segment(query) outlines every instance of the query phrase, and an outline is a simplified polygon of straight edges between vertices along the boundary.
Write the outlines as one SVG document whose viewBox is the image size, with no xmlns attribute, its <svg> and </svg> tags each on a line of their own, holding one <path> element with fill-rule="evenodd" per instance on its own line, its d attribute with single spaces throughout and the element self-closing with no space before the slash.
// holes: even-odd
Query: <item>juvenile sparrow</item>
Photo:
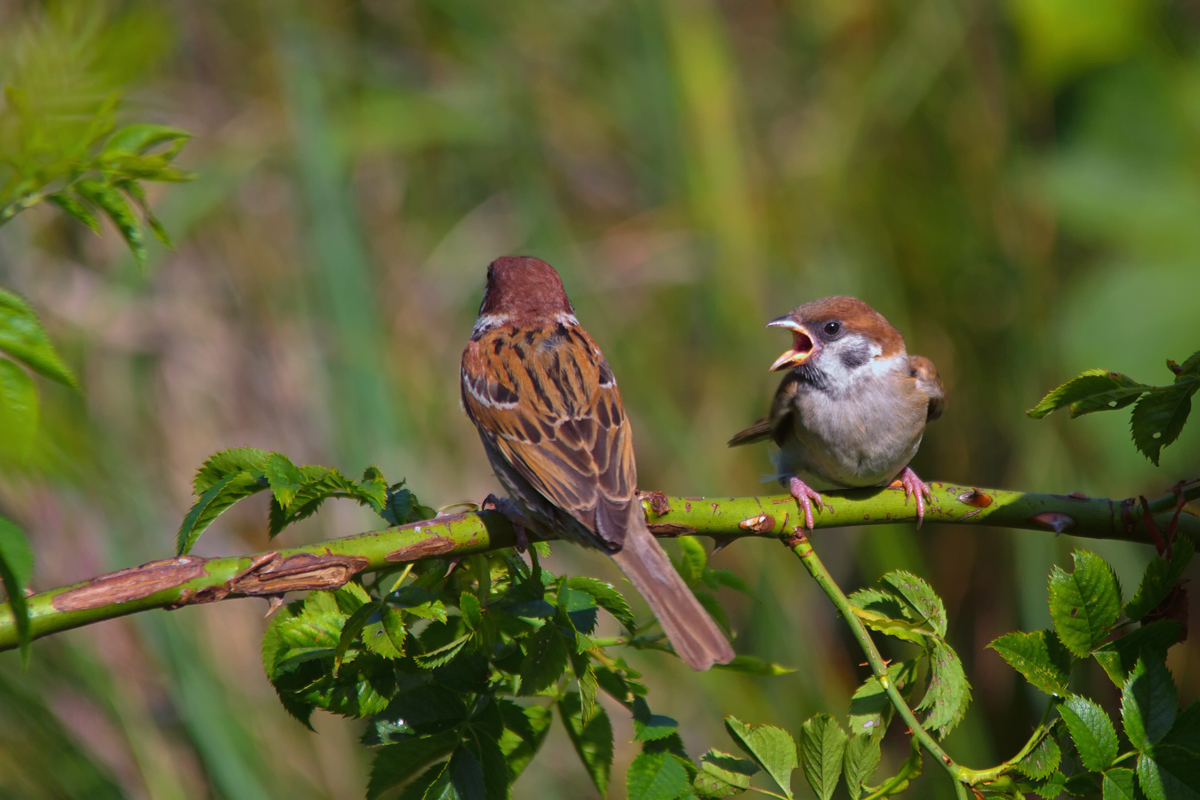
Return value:
<svg viewBox="0 0 1200 800">
<path fill-rule="evenodd" d="M 519 525 L 529 524 L 608 553 L 650 606 L 681 659 L 696 671 L 733 660 L 734 652 L 722 632 L 698 602 L 648 528 L 636 492 L 636 473 L 631 430 L 614 376 L 597 346 L 577 321 L 558 274 L 550 265 L 531 257 L 505 257 L 489 265 L 484 299 L 461 363 L 461 392 L 464 409 L 478 430 L 491 465 L 520 513 L 501 507 Z"/>
<path fill-rule="evenodd" d="M 898 476 L 907 497 L 916 496 L 918 528 L 923 520 L 926 496 L 932 503 L 932 492 L 907 465 L 918 449 L 927 422 L 937 419 L 945 409 L 945 392 L 934 364 L 924 356 L 908 356 L 903 338 L 885 318 L 859 299 L 848 297 L 829 297 L 802 305 L 767 325 L 791 330 L 794 344 L 771 365 L 770 371 L 789 370 L 775 394 L 769 414 L 728 441 L 731 447 L 771 438 L 781 449 L 774 459 L 778 476 L 802 508 L 808 530 L 813 529 L 812 500 L 819 509 L 824 501 L 816 489 L 887 486 Z"/>
</svg>

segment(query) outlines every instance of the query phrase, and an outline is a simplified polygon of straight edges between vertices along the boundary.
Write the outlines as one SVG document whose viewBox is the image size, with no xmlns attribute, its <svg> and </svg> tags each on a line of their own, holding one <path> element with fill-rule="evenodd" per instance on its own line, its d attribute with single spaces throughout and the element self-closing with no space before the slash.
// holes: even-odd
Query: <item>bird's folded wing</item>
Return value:
<svg viewBox="0 0 1200 800">
<path fill-rule="evenodd" d="M 929 398 L 927 421 L 932 421 L 938 419 L 946 409 L 946 398 L 943 384 L 936 368 L 931 360 L 922 356 L 914 355 L 910 357 L 910 374 L 916 381 L 917 385 Z"/>
<path fill-rule="evenodd" d="M 462 368 L 463 405 L 472 420 L 514 469 L 548 500 L 573 516 L 588 529 L 597 533 L 597 506 L 628 506 L 637 485 L 630 427 L 617 388 L 604 358 L 581 330 L 560 328 L 555 332 L 512 335 L 506 330 L 493 330 L 465 350 Z M 612 545 L 622 544 L 608 537 L 622 535 L 605 529 L 605 537 Z"/>
</svg>

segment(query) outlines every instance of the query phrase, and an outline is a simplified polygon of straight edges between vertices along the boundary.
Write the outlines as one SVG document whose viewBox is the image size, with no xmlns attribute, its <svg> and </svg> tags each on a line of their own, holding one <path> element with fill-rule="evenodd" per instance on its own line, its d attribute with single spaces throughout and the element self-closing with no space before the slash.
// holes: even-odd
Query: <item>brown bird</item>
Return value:
<svg viewBox="0 0 1200 800">
<path fill-rule="evenodd" d="M 500 507 L 516 524 L 554 532 L 570 540 L 608 553 L 649 605 L 681 659 L 696 671 L 733 660 L 735 653 L 717 625 L 703 609 L 648 529 L 636 491 L 636 471 L 631 430 L 613 374 L 598 347 L 578 322 L 556 270 L 534 257 L 505 257 L 489 265 L 484 299 L 461 363 L 461 392 L 464 409 L 478 430 L 491 465 L 518 509 Z"/>
<path fill-rule="evenodd" d="M 918 528 L 923 520 L 926 497 L 932 503 L 932 492 L 907 465 L 919 449 L 926 423 L 937 419 L 945 410 L 945 392 L 934 364 L 924 356 L 908 356 L 903 338 L 885 318 L 861 300 L 849 297 L 829 297 L 802 305 L 767 325 L 791 330 L 794 344 L 771 365 L 770 371 L 789 370 L 775 394 L 769 414 L 729 440 L 729 447 L 770 439 L 780 448 L 774 459 L 778 477 L 802 507 L 808 529 L 813 529 L 812 502 L 820 511 L 823 499 L 817 490 L 890 485 L 898 476 L 907 498 L 916 496 Z"/>
</svg>

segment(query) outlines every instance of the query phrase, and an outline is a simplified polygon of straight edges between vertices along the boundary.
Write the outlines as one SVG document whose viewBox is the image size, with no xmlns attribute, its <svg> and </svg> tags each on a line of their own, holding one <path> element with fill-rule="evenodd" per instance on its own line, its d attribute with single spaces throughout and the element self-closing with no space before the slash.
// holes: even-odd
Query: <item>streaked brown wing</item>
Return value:
<svg viewBox="0 0 1200 800">
<path fill-rule="evenodd" d="M 922 356 L 914 355 L 910 357 L 910 374 L 916 381 L 918 386 L 929 398 L 927 421 L 932 421 L 938 419 L 946 409 L 946 400 L 944 387 L 936 368 L 931 360 Z"/>
<path fill-rule="evenodd" d="M 598 506 L 628 506 L 637 485 L 630 427 L 611 371 L 591 339 L 578 327 L 553 324 L 544 328 L 523 331 L 511 325 L 491 330 L 467 346 L 462 361 L 462 398 L 468 415 L 515 470 L 549 501 L 570 514 L 591 531 L 597 532 L 596 514 Z"/>
</svg>

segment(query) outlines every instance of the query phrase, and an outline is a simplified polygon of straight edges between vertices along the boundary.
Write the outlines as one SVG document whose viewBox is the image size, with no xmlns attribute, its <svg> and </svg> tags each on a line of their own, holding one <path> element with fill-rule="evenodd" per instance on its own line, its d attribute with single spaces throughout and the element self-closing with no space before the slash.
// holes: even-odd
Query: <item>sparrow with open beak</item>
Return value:
<svg viewBox="0 0 1200 800">
<path fill-rule="evenodd" d="M 608 553 L 649 605 L 681 660 L 700 671 L 735 658 L 731 645 L 679 575 L 648 528 L 636 491 L 636 471 L 630 427 L 615 378 L 600 350 L 578 322 L 558 274 L 550 265 L 530 257 L 505 257 L 489 265 L 484 299 L 461 363 L 461 393 L 464 409 L 478 430 L 491 465 L 516 507 L 498 506 L 517 526 L 532 526 Z"/>
<path fill-rule="evenodd" d="M 767 325 L 790 330 L 794 344 L 771 365 L 771 371 L 789 370 L 775 394 L 769 414 L 729 440 L 730 447 L 770 439 L 780 448 L 774 459 L 778 476 L 803 509 L 806 528 L 813 530 L 813 501 L 819 510 L 824 501 L 817 490 L 890 485 L 897 476 L 908 498 L 915 495 L 918 527 L 923 520 L 926 497 L 932 503 L 932 492 L 907 465 L 918 449 L 927 422 L 937 419 L 945 410 L 945 393 L 936 369 L 928 358 L 907 355 L 903 338 L 877 311 L 854 297 L 829 297 L 802 305 Z"/>
</svg>

